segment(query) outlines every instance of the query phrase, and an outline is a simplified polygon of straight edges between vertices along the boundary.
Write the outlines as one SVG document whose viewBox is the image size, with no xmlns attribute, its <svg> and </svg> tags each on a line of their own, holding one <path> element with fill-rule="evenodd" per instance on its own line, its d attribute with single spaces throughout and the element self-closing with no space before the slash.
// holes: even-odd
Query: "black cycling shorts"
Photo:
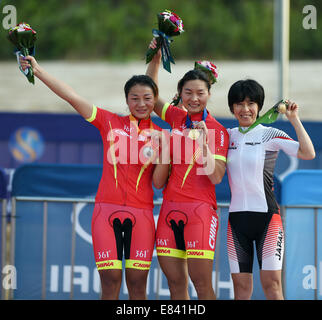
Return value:
<svg viewBox="0 0 322 320">
<path fill-rule="evenodd" d="M 231 273 L 239 273 L 243 272 L 252 273 L 254 250 L 254 241 L 255 243 L 258 262 L 261 270 L 281 270 L 284 250 L 284 233 L 280 214 L 273 213 L 251 212 L 230 212 L 229 217 L 227 235 L 227 240 L 228 254 Z"/>
</svg>

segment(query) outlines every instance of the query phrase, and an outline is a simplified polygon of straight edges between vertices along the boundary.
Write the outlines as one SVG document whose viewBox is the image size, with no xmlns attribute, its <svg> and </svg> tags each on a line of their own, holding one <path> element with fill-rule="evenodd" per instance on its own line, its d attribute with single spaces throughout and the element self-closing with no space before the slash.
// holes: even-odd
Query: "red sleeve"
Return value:
<svg viewBox="0 0 322 320">
<path fill-rule="evenodd" d="M 216 142 L 216 149 L 214 153 L 215 155 L 215 159 L 222 160 L 226 162 L 227 160 L 227 156 L 229 144 L 229 135 L 227 131 L 223 126 L 219 127 L 216 133 L 216 138 L 215 136 Z"/>
<path fill-rule="evenodd" d="M 181 118 L 187 114 L 187 112 L 179 108 L 168 103 L 167 103 L 163 106 L 161 118 L 165 121 L 172 127 L 173 127 L 173 123 L 179 118 Z"/>
<path fill-rule="evenodd" d="M 92 124 L 101 131 L 102 127 L 103 129 L 105 124 L 106 127 L 106 121 L 111 120 L 114 116 L 115 118 L 115 114 L 111 112 L 93 105 L 93 107 L 92 116 L 85 120 Z"/>
</svg>

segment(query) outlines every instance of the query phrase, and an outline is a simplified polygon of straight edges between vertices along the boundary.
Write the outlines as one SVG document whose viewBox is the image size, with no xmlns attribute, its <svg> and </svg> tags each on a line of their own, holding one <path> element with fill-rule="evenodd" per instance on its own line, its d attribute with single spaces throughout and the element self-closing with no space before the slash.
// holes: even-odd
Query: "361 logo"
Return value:
<svg viewBox="0 0 322 320">
<path fill-rule="evenodd" d="M 17 11 L 15 6 L 11 5 L 5 5 L 2 10 L 2 12 L 4 16 L 2 20 L 2 25 L 4 29 L 8 30 L 11 28 L 16 26 L 17 24 Z M 0 3 L 1 5 L 1 0 Z"/>
</svg>

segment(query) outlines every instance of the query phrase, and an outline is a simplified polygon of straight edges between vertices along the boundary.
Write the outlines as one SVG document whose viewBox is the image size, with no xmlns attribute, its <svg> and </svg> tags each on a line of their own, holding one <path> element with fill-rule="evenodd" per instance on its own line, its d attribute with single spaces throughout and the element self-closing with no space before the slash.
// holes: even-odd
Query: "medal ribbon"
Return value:
<svg viewBox="0 0 322 320">
<path fill-rule="evenodd" d="M 185 123 L 187 129 L 188 128 L 193 128 L 194 126 L 194 122 L 196 121 L 192 121 L 188 114 L 187 115 Z M 202 121 L 205 121 L 207 117 L 208 113 L 206 109 L 203 110 Z"/>
<path fill-rule="evenodd" d="M 198 147 L 197 149 L 194 153 L 191 160 L 189 165 L 185 173 L 182 183 L 181 188 L 182 188 L 184 184 L 186 179 L 194 165 L 201 153 L 201 150 L 198 145 Z M 187 128 L 190 128 L 190 130 L 196 130 L 192 128 L 194 127 L 194 123 L 190 118 L 188 114 L 187 115 L 186 121 L 185 123 Z M 207 117 L 208 113 L 206 109 L 206 108 L 203 110 L 202 121 L 205 121 Z"/>
<path fill-rule="evenodd" d="M 143 164 L 140 170 L 137 180 L 136 187 L 136 192 L 138 189 L 139 183 L 144 172 L 147 167 L 152 163 L 153 159 L 153 157 L 152 157 L 144 164 Z M 134 125 L 137 131 L 138 136 L 139 135 L 141 131 L 141 129 L 139 127 L 137 119 L 132 115 L 130 115 L 130 123 Z M 150 118 L 150 130 L 153 130 L 153 123 Z M 152 148 L 154 152 L 157 149 Z M 147 142 L 147 144 L 145 145 L 147 145 L 151 142 Z"/>
<path fill-rule="evenodd" d="M 114 176 L 116 185 L 116 189 L 118 185 L 117 174 L 117 166 L 115 154 L 114 141 L 114 136 L 112 126 L 110 120 L 109 123 L 111 135 L 110 145 L 111 155 L 113 163 L 114 171 Z"/>
</svg>

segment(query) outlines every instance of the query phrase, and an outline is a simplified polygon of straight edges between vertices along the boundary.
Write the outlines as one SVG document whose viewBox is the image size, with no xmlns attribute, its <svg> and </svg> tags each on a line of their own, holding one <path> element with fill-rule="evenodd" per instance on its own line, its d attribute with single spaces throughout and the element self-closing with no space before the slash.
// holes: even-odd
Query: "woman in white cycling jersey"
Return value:
<svg viewBox="0 0 322 320">
<path fill-rule="evenodd" d="M 227 236 L 229 263 L 234 287 L 235 299 L 250 299 L 252 294 L 253 286 L 252 270 L 254 250 L 253 243 L 255 241 L 257 257 L 260 269 L 260 277 L 263 290 L 267 299 L 283 299 L 281 275 L 284 247 L 284 239 L 283 228 L 278 205 L 275 199 L 273 191 L 273 173 L 279 149 L 290 155 L 305 160 L 312 160 L 315 156 L 315 151 L 311 140 L 300 120 L 298 114 L 298 104 L 287 100 L 288 106 L 285 115 L 295 129 L 298 141 L 295 141 L 284 132 L 278 129 L 259 124 L 250 128 L 254 124 L 263 105 L 265 96 L 263 87 L 256 81 L 248 79 L 238 81 L 231 86 L 228 95 L 228 102 L 230 110 L 239 122 L 239 127 L 228 129 L 230 138 L 227 162 L 227 170 L 231 192 L 231 201 L 229 209 L 229 216 Z"/>
</svg>

